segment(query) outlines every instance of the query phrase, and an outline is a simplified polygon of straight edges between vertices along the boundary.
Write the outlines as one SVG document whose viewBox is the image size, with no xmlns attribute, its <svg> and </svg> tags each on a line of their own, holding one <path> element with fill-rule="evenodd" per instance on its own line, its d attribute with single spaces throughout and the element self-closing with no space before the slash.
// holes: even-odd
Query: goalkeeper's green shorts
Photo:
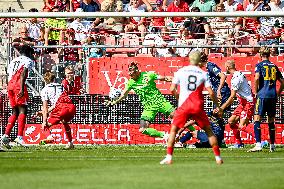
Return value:
<svg viewBox="0 0 284 189">
<path fill-rule="evenodd" d="M 157 113 L 160 112 L 166 115 L 167 116 L 169 116 L 173 111 L 174 113 L 175 109 L 170 102 L 167 101 L 165 102 L 159 107 L 149 107 L 143 111 L 140 119 L 143 120 L 151 122 L 154 121 L 155 118 Z"/>
</svg>

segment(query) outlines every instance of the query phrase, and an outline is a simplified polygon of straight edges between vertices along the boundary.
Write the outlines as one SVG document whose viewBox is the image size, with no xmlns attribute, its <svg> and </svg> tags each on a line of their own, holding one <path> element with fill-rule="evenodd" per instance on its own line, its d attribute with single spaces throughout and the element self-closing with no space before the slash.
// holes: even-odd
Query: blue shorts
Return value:
<svg viewBox="0 0 284 189">
<path fill-rule="evenodd" d="M 271 117 L 275 117 L 276 113 L 276 108 L 277 98 L 257 98 L 256 104 L 255 106 L 255 110 L 254 114 L 257 115 L 264 116 L 266 112 L 267 114 L 267 116 Z"/>
</svg>

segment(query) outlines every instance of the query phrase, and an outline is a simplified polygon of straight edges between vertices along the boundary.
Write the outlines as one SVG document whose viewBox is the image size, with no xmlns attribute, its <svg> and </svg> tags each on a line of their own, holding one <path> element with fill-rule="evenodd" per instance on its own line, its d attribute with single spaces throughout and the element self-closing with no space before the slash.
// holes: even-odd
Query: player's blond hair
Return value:
<svg viewBox="0 0 284 189">
<path fill-rule="evenodd" d="M 43 77 L 46 84 L 48 84 L 54 82 L 55 78 L 55 74 L 51 72 L 46 72 Z"/>
<path fill-rule="evenodd" d="M 74 66 L 73 65 L 69 65 L 65 67 L 65 72 L 66 70 L 73 71 L 74 71 Z"/>
<path fill-rule="evenodd" d="M 264 46 L 260 48 L 259 52 L 261 57 L 267 57 L 268 58 L 269 57 L 271 53 L 270 48 L 269 48 L 265 46 Z"/>
<path fill-rule="evenodd" d="M 199 51 L 195 51 L 189 54 L 189 60 L 191 65 L 198 65 L 200 63 L 201 57 L 201 52 Z"/>
<path fill-rule="evenodd" d="M 225 63 L 228 68 L 231 69 L 235 69 L 235 61 L 233 60 L 227 60 Z"/>
</svg>

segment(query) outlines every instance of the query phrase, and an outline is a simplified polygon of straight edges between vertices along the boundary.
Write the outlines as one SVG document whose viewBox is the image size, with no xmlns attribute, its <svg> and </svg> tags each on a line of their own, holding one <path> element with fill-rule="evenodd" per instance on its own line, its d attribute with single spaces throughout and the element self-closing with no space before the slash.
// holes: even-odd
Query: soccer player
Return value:
<svg viewBox="0 0 284 189">
<path fill-rule="evenodd" d="M 79 76 L 74 76 L 74 66 L 72 65 L 70 65 L 65 68 L 65 78 L 62 82 L 62 84 L 64 91 L 68 95 L 80 95 L 83 91 L 81 83 L 81 77 Z"/>
<path fill-rule="evenodd" d="M 217 164 L 221 164 L 224 162 L 220 156 L 220 150 L 218 144 L 217 138 L 213 133 L 210 127 L 210 123 L 206 114 L 204 110 L 204 100 L 202 92 L 204 87 L 208 90 L 210 98 L 211 98 L 218 109 L 219 107 L 218 100 L 213 91 L 208 77 L 207 73 L 200 68 L 205 65 L 200 63 L 201 55 L 200 51 L 193 51 L 189 57 L 190 61 L 190 65 L 182 68 L 177 71 L 174 76 L 170 89 L 173 95 L 179 100 L 178 105 L 178 109 L 175 111 L 168 141 L 167 148 L 167 154 L 164 160 L 161 161 L 160 164 L 171 164 L 176 134 L 179 128 L 183 128 L 187 120 L 191 119 L 196 121 L 199 127 L 205 131 L 208 137 L 209 142 L 212 147 L 215 157 Z M 178 94 L 177 89 L 178 85 L 180 85 L 180 94 Z"/>
<path fill-rule="evenodd" d="M 8 66 L 8 71 L 7 69 L 8 77 L 8 96 L 10 104 L 12 108 L 12 115 L 9 117 L 7 126 L 5 130 L 5 134 L 1 137 L 4 147 L 9 149 L 11 148 L 9 144 L 9 137 L 10 133 L 16 122 L 18 119 L 18 132 L 17 137 L 15 140 L 16 143 L 22 146 L 26 146 L 23 139 L 23 133 L 26 121 L 27 111 L 28 92 L 25 82 L 28 75 L 28 71 L 32 69 L 35 63 L 34 60 L 34 49 L 27 45 L 19 46 L 20 56 L 11 61 L 11 62 Z"/>
<path fill-rule="evenodd" d="M 52 72 L 48 72 L 44 74 L 44 78 L 46 85 L 42 90 L 41 93 L 41 98 L 43 103 L 43 107 L 41 112 L 38 115 L 42 114 L 43 119 L 42 128 L 44 130 L 49 130 L 50 127 L 57 124 L 63 124 L 67 136 L 68 142 L 66 149 L 70 149 L 74 148 L 74 146 L 72 140 L 71 129 L 68 123 L 68 122 L 72 120 L 76 113 L 76 108 L 71 99 L 63 90 L 63 88 L 61 84 L 55 83 L 55 76 Z M 48 102 L 50 102 L 51 106 L 52 107 L 48 107 Z"/>
<path fill-rule="evenodd" d="M 221 105 L 226 102 L 230 95 L 231 94 L 230 89 L 227 83 L 226 82 L 226 76 L 222 71 L 216 64 L 212 62 L 208 62 L 208 57 L 206 53 L 202 52 L 201 53 L 201 64 L 207 65 L 206 66 L 206 68 L 209 75 L 209 79 L 211 83 L 213 91 L 215 92 L 215 96 L 216 94 Z M 176 146 L 180 145 L 181 142 L 183 144 L 193 136 L 191 135 L 193 134 L 189 133 L 187 134 L 181 138 L 180 143 L 177 143 Z M 224 120 L 221 118 L 219 118 L 218 123 L 219 121 L 220 125 L 224 125 L 224 123 L 220 123 Z M 223 111 L 228 111 L 230 110 L 230 106 L 229 106 Z M 224 133 L 224 126 L 220 127 L 223 129 L 223 135 Z"/>
<path fill-rule="evenodd" d="M 201 142 L 196 142 L 193 147 L 200 148 L 207 148 L 211 147 L 207 136 L 204 130 L 197 130 L 194 128 L 198 127 L 197 123 L 193 120 L 190 120 L 185 126 L 184 128 L 179 130 L 177 135 L 180 136 L 184 129 L 187 128 L 191 130 L 184 135 L 185 136 L 179 137 L 178 137 L 179 141 L 173 146 L 177 148 L 185 147 L 187 141 L 193 137 L 198 139 Z M 220 118 L 215 115 L 213 115 L 213 112 L 208 112 L 207 115 L 209 119 L 210 123 L 210 126 L 214 134 L 217 138 L 218 144 L 219 146 L 223 145 L 224 133 L 224 122 Z"/>
<path fill-rule="evenodd" d="M 249 152 L 254 152 L 262 150 L 261 143 L 261 133 L 260 122 L 262 117 L 267 113 L 270 139 L 270 152 L 275 151 L 275 144 L 274 146 L 275 138 L 275 128 L 274 121 L 276 113 L 276 107 L 277 97 L 280 96 L 282 91 L 284 87 L 284 81 L 283 77 L 281 73 L 276 65 L 269 61 L 270 53 L 270 49 L 266 47 L 261 47 L 259 52 L 260 52 L 261 59 L 262 61 L 256 65 L 255 72 L 255 91 L 257 95 L 257 99 L 256 103 L 254 121 L 254 131 L 256 143 L 255 147 L 249 150 Z M 277 92 L 276 85 L 277 80 L 282 84 Z"/>
<path fill-rule="evenodd" d="M 141 116 L 140 121 L 140 127 L 139 132 L 146 135 L 153 137 L 159 137 L 163 138 L 166 134 L 164 132 L 160 132 L 153 128 L 149 128 L 150 123 L 155 119 L 157 113 L 160 112 L 168 116 L 172 116 L 175 109 L 174 108 L 169 101 L 168 102 L 165 98 L 157 88 L 156 85 L 155 80 L 159 80 L 169 82 L 173 79 L 168 76 L 160 76 L 155 73 L 151 72 L 140 72 L 137 63 L 131 62 L 128 68 L 130 78 L 124 90 L 121 95 L 117 100 L 107 102 L 108 105 L 114 105 L 125 99 L 129 92 L 133 89 L 140 99 L 142 103 L 144 109 Z"/>
<path fill-rule="evenodd" d="M 242 130 L 249 133 L 250 132 L 246 131 L 246 126 L 250 123 L 248 122 L 252 119 L 253 115 L 255 100 L 252 93 L 252 90 L 245 76 L 240 72 L 236 70 L 235 63 L 233 60 L 227 60 L 225 64 L 225 66 L 227 73 L 232 75 L 231 84 L 231 94 L 229 98 L 219 109 L 223 110 L 232 104 L 236 95 L 238 98 L 239 104 L 237 108 L 235 110 L 232 115 L 228 120 L 230 127 L 233 131 L 236 141 L 235 148 L 239 148 L 243 147 L 243 144 L 241 140 L 240 134 L 240 130 Z"/>
</svg>

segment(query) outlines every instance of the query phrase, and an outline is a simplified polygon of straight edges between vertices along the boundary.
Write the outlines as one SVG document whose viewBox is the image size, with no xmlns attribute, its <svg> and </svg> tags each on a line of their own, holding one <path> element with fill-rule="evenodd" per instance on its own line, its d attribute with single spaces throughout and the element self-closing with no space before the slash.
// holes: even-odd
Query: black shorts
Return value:
<svg viewBox="0 0 284 189">
<path fill-rule="evenodd" d="M 254 114 L 257 115 L 264 116 L 266 112 L 267 114 L 267 116 L 271 117 L 275 117 L 276 113 L 276 108 L 277 98 L 257 98 L 256 104 L 255 106 L 255 110 Z"/>
</svg>

